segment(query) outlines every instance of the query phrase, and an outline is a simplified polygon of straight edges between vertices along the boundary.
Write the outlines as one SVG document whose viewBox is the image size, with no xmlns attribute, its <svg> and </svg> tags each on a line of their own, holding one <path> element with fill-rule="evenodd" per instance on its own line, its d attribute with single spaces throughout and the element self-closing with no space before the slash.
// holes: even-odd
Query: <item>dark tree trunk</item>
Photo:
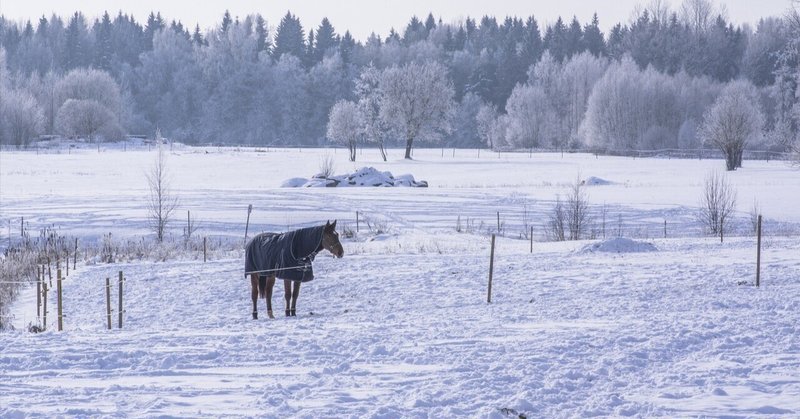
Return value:
<svg viewBox="0 0 800 419">
<path fill-rule="evenodd" d="M 385 150 L 383 142 L 379 142 L 378 144 L 381 155 L 384 162 L 388 161 L 387 160 L 387 157 L 386 150 Z"/>
<path fill-rule="evenodd" d="M 413 140 L 413 138 L 407 138 L 406 148 L 405 153 L 405 159 L 411 159 L 411 151 Z"/>
</svg>

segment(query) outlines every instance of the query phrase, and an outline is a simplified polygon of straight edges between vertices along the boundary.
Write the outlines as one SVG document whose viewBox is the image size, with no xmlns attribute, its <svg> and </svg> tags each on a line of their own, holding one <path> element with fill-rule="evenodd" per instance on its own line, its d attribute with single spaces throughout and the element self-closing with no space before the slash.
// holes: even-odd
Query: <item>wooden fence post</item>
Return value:
<svg viewBox="0 0 800 419">
<path fill-rule="evenodd" d="M 531 225 L 530 230 L 530 253 L 534 252 L 533 251 L 533 228 Z"/>
<path fill-rule="evenodd" d="M 75 270 L 76 269 L 78 244 L 78 238 L 75 238 L 75 242 L 73 258 L 73 270 Z"/>
<path fill-rule="evenodd" d="M 58 327 L 58 331 L 63 331 L 63 316 L 62 293 L 62 280 L 61 271 L 59 268 L 57 271 L 57 312 L 58 316 L 57 321 Z"/>
<path fill-rule="evenodd" d="M 204 264 L 207 260 L 207 237 L 204 237 L 203 240 L 203 248 Z"/>
<path fill-rule="evenodd" d="M 48 289 L 47 282 L 43 282 L 43 309 L 42 313 L 43 321 L 43 330 L 47 330 L 47 299 Z"/>
<path fill-rule="evenodd" d="M 356 225 L 357 229 L 356 231 L 358 234 L 359 230 L 359 213 L 360 212 L 356 211 Z"/>
<path fill-rule="evenodd" d="M 491 248 L 490 257 L 489 278 L 488 287 L 487 299 L 487 303 L 491 303 L 491 293 L 492 289 L 493 269 L 494 255 L 495 247 L 495 234 L 492 234 Z"/>
<path fill-rule="evenodd" d="M 756 286 L 759 287 L 760 285 L 760 273 L 761 251 L 762 215 L 758 215 L 757 228 L 757 261 L 756 282 Z"/>
<path fill-rule="evenodd" d="M 52 289 L 52 271 L 50 265 L 48 261 L 47 269 L 49 282 L 49 285 Z"/>
<path fill-rule="evenodd" d="M 497 232 L 499 235 L 500 231 L 500 227 L 501 229 L 500 222 L 500 218 L 499 211 L 497 211 Z"/>
<path fill-rule="evenodd" d="M 123 323 L 123 271 L 119 271 L 119 288 L 118 311 L 118 328 L 122 329 Z"/>
<path fill-rule="evenodd" d="M 65 265 L 66 271 L 65 276 L 68 277 L 69 275 L 69 256 L 68 252 L 67 252 L 65 260 Z"/>
<path fill-rule="evenodd" d="M 665 218 L 664 223 L 664 237 L 666 240 L 667 236 L 667 221 Z"/>
<path fill-rule="evenodd" d="M 107 305 L 106 303 L 107 309 L 107 327 L 110 331 L 112 327 L 111 308 L 110 292 L 111 293 L 110 279 L 108 276 L 106 279 L 106 299 Z"/>
<path fill-rule="evenodd" d="M 41 267 L 37 266 L 37 319 L 41 318 L 41 305 L 42 301 L 41 296 L 41 287 L 42 283 L 41 272 Z"/>
</svg>

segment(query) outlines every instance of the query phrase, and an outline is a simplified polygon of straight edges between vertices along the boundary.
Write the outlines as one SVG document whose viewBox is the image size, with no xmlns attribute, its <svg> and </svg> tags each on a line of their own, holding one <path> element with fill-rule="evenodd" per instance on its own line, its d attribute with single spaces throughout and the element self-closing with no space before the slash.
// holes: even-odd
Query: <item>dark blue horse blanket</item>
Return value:
<svg viewBox="0 0 800 419">
<path fill-rule="evenodd" d="M 325 226 L 320 226 L 301 229 L 284 233 L 263 233 L 256 236 L 246 245 L 245 264 L 245 276 L 257 272 L 262 278 L 274 274 L 280 279 L 304 282 L 311 281 L 313 277 L 312 262 L 316 254 L 322 247 L 322 238 Z"/>
</svg>

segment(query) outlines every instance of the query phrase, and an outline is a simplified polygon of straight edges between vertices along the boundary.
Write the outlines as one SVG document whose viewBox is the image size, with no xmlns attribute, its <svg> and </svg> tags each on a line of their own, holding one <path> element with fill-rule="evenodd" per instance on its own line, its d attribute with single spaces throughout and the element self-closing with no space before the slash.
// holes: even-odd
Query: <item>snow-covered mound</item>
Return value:
<svg viewBox="0 0 800 419">
<path fill-rule="evenodd" d="M 652 252 L 659 250 L 651 243 L 637 241 L 627 238 L 615 238 L 587 245 L 580 250 L 580 253 L 609 252 L 607 253 L 627 253 Z"/>
<path fill-rule="evenodd" d="M 283 182 L 282 187 L 359 187 L 363 186 L 374 187 L 391 187 L 398 186 L 421 187 L 427 187 L 428 183 L 424 180 L 416 181 L 412 175 L 408 174 L 402 175 L 395 177 L 389 171 L 382 172 L 372 167 L 364 167 L 351 174 L 332 176 L 326 176 L 318 174 L 308 180 L 301 178 L 295 178 L 289 179 Z"/>
<path fill-rule="evenodd" d="M 608 185 L 613 184 L 613 182 L 600 178 L 592 176 L 590 176 L 582 181 L 583 186 L 584 185 Z"/>
</svg>

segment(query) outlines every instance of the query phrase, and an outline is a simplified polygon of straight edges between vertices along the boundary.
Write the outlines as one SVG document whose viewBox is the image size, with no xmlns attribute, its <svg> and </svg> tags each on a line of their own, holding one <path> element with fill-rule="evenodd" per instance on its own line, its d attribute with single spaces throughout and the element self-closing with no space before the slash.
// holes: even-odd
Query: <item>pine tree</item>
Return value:
<svg viewBox="0 0 800 419">
<path fill-rule="evenodd" d="M 304 31 L 299 19 L 288 12 L 281 20 L 276 30 L 275 41 L 275 46 L 273 50 L 273 59 L 278 61 L 283 54 L 290 54 L 302 59 L 305 53 Z"/>
<path fill-rule="evenodd" d="M 322 61 L 327 51 L 337 47 L 337 37 L 334 29 L 330 22 L 327 18 L 323 18 L 317 30 L 316 43 L 313 55 L 315 63 Z"/>
<path fill-rule="evenodd" d="M 596 12 L 595 14 L 594 12 L 591 24 L 585 26 L 583 32 L 583 44 L 590 53 L 596 57 L 604 56 L 606 53 L 606 47 L 602 32 L 599 27 L 599 20 Z"/>
<path fill-rule="evenodd" d="M 95 50 L 94 65 L 98 68 L 105 70 L 110 71 L 111 67 L 111 61 L 113 53 L 111 38 L 112 26 L 110 17 L 107 11 L 105 12 L 101 21 L 96 22 L 94 26 L 95 41 Z"/>
</svg>

